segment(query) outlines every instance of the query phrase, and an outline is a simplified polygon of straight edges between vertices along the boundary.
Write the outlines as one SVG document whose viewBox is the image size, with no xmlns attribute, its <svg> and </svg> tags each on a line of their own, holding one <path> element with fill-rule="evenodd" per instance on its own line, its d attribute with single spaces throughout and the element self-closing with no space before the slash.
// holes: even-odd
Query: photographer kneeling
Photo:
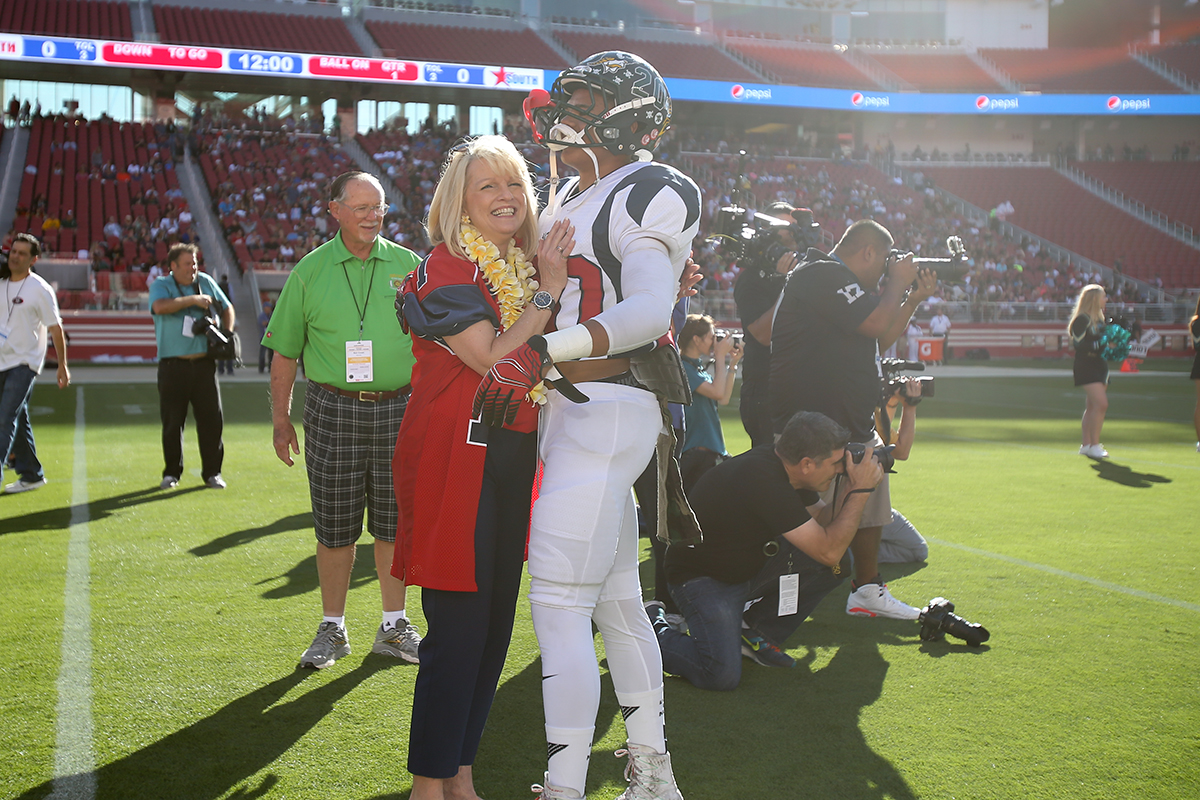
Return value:
<svg viewBox="0 0 1200 800">
<path fill-rule="evenodd" d="M 667 549 L 666 568 L 670 592 L 687 620 L 690 636 L 671 629 L 658 606 L 649 609 L 667 673 L 683 676 L 701 689 L 732 690 L 740 683 L 742 654 L 764 665 L 792 667 L 796 663 L 779 647 L 826 595 L 846 577 L 846 551 L 857 530 L 867 498 L 883 478 L 883 470 L 869 447 L 857 463 L 846 450 L 850 432 L 819 412 L 801 412 L 792 417 L 775 445 L 762 445 L 714 467 L 701 478 L 690 493 L 691 504 L 704 533 L 704 542 L 694 545 L 673 544 Z M 834 509 L 817 497 L 843 472 L 849 480 L 840 482 Z M 758 600 L 743 614 L 747 601 Z"/>
</svg>

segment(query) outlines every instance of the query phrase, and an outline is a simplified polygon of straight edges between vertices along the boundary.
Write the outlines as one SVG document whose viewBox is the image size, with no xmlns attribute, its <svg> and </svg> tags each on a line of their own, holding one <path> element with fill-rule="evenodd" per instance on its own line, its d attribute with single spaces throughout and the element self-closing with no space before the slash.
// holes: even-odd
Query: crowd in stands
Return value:
<svg viewBox="0 0 1200 800">
<path fill-rule="evenodd" d="M 255 128 L 248 117 L 239 123 L 227 117 L 200 112 L 189 138 L 207 185 L 219 223 L 240 265 L 265 264 L 289 267 L 336 232 L 337 224 L 326 213 L 328 180 L 353 167 L 353 162 L 336 141 L 321 133 L 303 133 L 303 126 L 295 120 Z"/>
<path fill-rule="evenodd" d="M 894 232 L 898 247 L 931 256 L 945 255 L 945 237 L 961 235 L 972 258 L 972 269 L 962 282 L 944 287 L 937 299 L 995 303 L 1068 303 L 1081 286 L 1099 277 L 1082 273 L 1040 251 L 1036 242 L 1015 241 L 955 213 L 929 188 L 910 188 L 861 161 L 813 159 L 809 143 L 737 143 L 718 131 L 692 130 L 669 134 L 658 155 L 696 178 L 705 196 L 703 236 L 711 236 L 717 209 L 735 201 L 761 209 L 777 199 L 811 209 L 831 242 L 856 218 L 874 217 Z M 13 228 L 38 233 L 52 251 L 66 242 L 99 271 L 129 272 L 122 288 L 137 287 L 162 269 L 162 259 L 171 243 L 190 240 L 192 218 L 174 175 L 174 158 L 182 149 L 183 133 L 169 123 L 122 125 L 110 121 L 39 117 L 30 112 L 45 150 L 31 151 L 25 181 L 36 188 L 39 164 L 56 176 L 68 171 L 101 199 L 104 217 L 79 221 L 76 208 L 59 193 L 53 208 L 47 192 L 30 192 Z M 259 111 L 234 117 L 197 108 L 188 137 L 208 185 L 218 219 L 239 263 L 288 267 L 335 232 L 336 225 L 325 212 L 327 179 L 355 165 L 334 138 L 321 133 L 323 122 L 317 114 L 279 120 Z M 427 124 L 416 134 L 407 133 L 408 120 L 397 119 L 356 139 L 399 190 L 389 200 L 386 235 L 424 254 L 429 249 L 422 228 L 445 155 L 458 137 L 452 126 Z M 699 247 L 696 258 L 707 275 L 700 289 L 714 296 L 727 296 L 739 272 L 735 257 L 710 241 Z M 534 144 L 523 119 L 509 119 L 504 128 L 540 176 L 547 177 L 547 150 Z M 112 142 L 128 142 L 122 158 L 114 159 L 115 146 L 88 132 L 108 129 Z M 1120 301 L 1127 287 L 1119 279 L 1110 294 Z"/>
<path fill-rule="evenodd" d="M 175 156 L 182 139 L 173 123 L 118 123 L 105 116 L 91 121 L 78 116 L 42 115 L 36 107 L 23 122 L 30 127 L 30 139 L 11 231 L 36 234 L 48 253 L 88 260 L 97 274 L 124 273 L 118 281 L 103 276 L 90 296 L 68 295 L 60 303 L 67 308 L 89 305 L 114 308 L 126 294 L 144 293 L 146 281 L 161 266 L 171 245 L 192 240 L 192 215 L 174 172 Z M 18 122 L 26 115 L 18 110 Z M 18 105 L 15 97 L 8 106 Z"/>
<path fill-rule="evenodd" d="M 781 201 L 812 209 L 817 222 L 836 239 L 855 219 L 874 218 L 893 232 L 897 247 L 927 257 L 946 257 L 945 239 L 954 234 L 966 242 L 971 268 L 961 282 L 944 285 L 931 303 L 943 300 L 977 303 L 1069 303 L 1080 287 L 1101 278 L 1063 263 L 1043 252 L 1036 241 L 1011 240 L 989 226 L 976 223 L 960 215 L 940 200 L 932 188 L 912 189 L 868 165 L 850 161 L 804 161 L 774 157 L 748 157 L 743 166 L 736 155 L 705 155 L 683 152 L 677 165 L 696 178 L 705 196 L 705 231 L 710 232 L 717 209 L 733 203 L 737 189 L 739 205 L 765 208 L 770 202 Z M 731 290 L 739 271 L 730 254 L 709 241 L 696 256 L 706 275 L 700 290 L 721 293 Z M 1109 296 L 1138 300 L 1144 298 L 1127 296 L 1135 284 L 1117 280 Z M 979 321 L 1005 314 L 1004 308 L 991 308 L 976 314 Z M 741 190 L 748 191 L 753 200 L 748 204 Z"/>
</svg>

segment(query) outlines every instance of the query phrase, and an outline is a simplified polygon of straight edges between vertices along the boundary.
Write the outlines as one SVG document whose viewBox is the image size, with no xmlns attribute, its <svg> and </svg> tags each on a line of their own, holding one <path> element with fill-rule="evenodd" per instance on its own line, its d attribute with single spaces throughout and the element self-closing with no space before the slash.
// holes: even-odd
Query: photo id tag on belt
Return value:
<svg viewBox="0 0 1200 800">
<path fill-rule="evenodd" d="M 194 322 L 194 318 L 190 316 L 185 315 L 182 322 L 182 335 L 186 338 L 194 338 L 195 335 L 193 330 Z"/>
<path fill-rule="evenodd" d="M 372 341 L 368 340 L 346 341 L 346 374 L 348 383 L 371 382 L 373 377 Z"/>
<path fill-rule="evenodd" d="M 6 325 L 0 325 L 0 344 L 4 344 L 9 338 L 11 334 L 11 328 Z"/>
<path fill-rule="evenodd" d="M 798 611 L 799 579 L 798 574 L 780 575 L 778 616 L 795 615 Z"/>
</svg>

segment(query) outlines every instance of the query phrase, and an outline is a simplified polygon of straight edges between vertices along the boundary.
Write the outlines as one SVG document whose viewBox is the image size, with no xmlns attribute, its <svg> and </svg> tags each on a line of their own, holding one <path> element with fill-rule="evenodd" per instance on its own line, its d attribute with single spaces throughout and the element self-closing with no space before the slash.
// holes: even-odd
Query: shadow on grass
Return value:
<svg viewBox="0 0 1200 800">
<path fill-rule="evenodd" d="M 151 502 L 169 500 L 182 495 L 205 490 L 204 485 L 171 490 L 162 490 L 157 487 L 139 490 L 116 496 L 96 500 L 88 503 L 88 521 L 100 521 L 124 509 Z M 52 530 L 66 530 L 70 525 L 73 506 L 65 506 L 41 511 L 0 521 L 0 535 L 25 532 Z"/>
<path fill-rule="evenodd" d="M 270 766 L 333 709 L 334 704 L 375 673 L 395 663 L 392 659 L 368 658 L 355 670 L 282 704 L 280 699 L 314 673 L 298 669 L 228 704 L 216 712 L 96 771 L 97 800 L 160 800 L 164 798 L 214 799 L 228 796 L 243 799 L 265 796 L 279 780 L 276 774 L 266 774 L 257 785 L 236 788 L 240 783 Z M 55 787 L 50 780 L 20 795 L 18 800 L 42 798 Z M 70 783 L 74 775 L 63 780 Z"/>
<path fill-rule="evenodd" d="M 1097 472 L 1097 477 L 1133 488 L 1149 488 L 1153 485 L 1171 483 L 1171 479 L 1161 475 L 1135 472 L 1129 467 L 1106 460 L 1094 460 L 1090 467 Z"/>
<path fill-rule="evenodd" d="M 317 591 L 319 585 L 315 554 L 302 560 L 284 573 L 259 580 L 255 585 L 262 585 L 282 580 L 284 584 L 265 590 L 262 594 L 263 599 L 282 599 Z M 350 589 L 355 589 L 378 579 L 373 556 L 373 544 L 362 545 L 363 552 L 357 553 L 351 576 Z M 306 514 L 297 516 L 310 517 Z"/>
<path fill-rule="evenodd" d="M 234 532 L 217 538 L 208 543 L 192 548 L 188 552 L 198 557 L 215 555 L 229 549 L 247 544 L 270 535 L 314 527 L 311 511 L 285 517 L 264 526 Z"/>
</svg>

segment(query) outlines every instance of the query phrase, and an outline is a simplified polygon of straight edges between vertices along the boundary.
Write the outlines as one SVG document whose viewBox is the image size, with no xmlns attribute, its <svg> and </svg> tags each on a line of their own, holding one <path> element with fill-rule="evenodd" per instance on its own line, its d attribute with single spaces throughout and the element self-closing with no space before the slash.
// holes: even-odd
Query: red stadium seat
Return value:
<svg viewBox="0 0 1200 800">
<path fill-rule="evenodd" d="M 203 45 L 353 55 L 364 55 L 343 21 L 335 17 L 228 10 L 224 9 L 163 6 L 155 4 L 153 8 L 155 23 L 161 41 L 174 44 Z"/>
<path fill-rule="evenodd" d="M 943 189 L 984 209 L 990 209 L 1008 200 L 1017 211 L 1008 219 L 1014 224 L 1106 266 L 1111 266 L 1120 258 L 1125 274 L 1150 281 L 1176 271 L 1187 279 L 1184 285 L 1200 285 L 1200 259 L 1194 249 L 1146 224 L 1096 196 L 1049 168 L 1016 168 L 922 167 L 922 171 Z"/>
</svg>

